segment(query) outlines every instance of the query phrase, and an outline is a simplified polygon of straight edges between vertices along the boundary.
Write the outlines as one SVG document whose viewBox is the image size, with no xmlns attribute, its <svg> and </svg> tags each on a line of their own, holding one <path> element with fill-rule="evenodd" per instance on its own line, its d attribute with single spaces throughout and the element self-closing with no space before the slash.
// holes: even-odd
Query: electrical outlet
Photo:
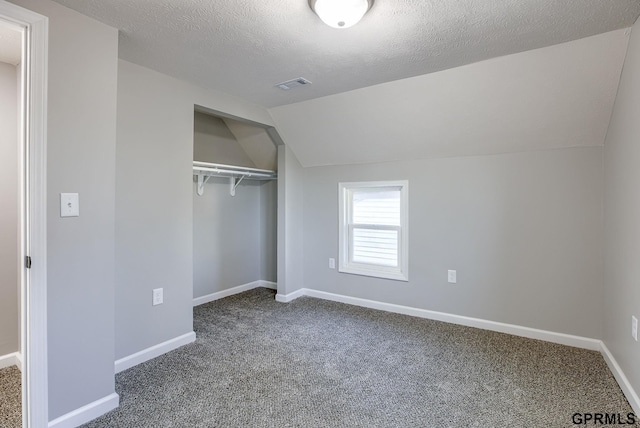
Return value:
<svg viewBox="0 0 640 428">
<path fill-rule="evenodd" d="M 329 258 L 329 268 L 331 269 L 335 269 L 335 259 L 333 258 Z"/>
<path fill-rule="evenodd" d="M 162 304 L 163 302 L 163 288 L 159 288 L 157 289 L 153 289 L 153 293 L 152 302 L 153 306 Z"/>
<path fill-rule="evenodd" d="M 450 283 L 454 283 L 454 285 L 457 281 L 456 276 L 457 278 L 457 271 L 455 270 L 448 270 L 448 282 Z"/>
<path fill-rule="evenodd" d="M 634 340 L 638 341 L 638 319 L 634 316 L 632 316 L 632 336 L 634 339 Z"/>
</svg>

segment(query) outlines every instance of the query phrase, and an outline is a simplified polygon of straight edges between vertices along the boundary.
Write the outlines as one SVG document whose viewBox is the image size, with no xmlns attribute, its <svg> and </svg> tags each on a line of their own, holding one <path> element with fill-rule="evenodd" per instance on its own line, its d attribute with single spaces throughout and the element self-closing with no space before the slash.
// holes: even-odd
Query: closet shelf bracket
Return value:
<svg viewBox="0 0 640 428">
<path fill-rule="evenodd" d="M 237 180 L 237 182 L 235 177 L 230 177 L 230 196 L 235 196 L 237 186 L 242 182 L 245 177 L 246 176 L 241 176 L 239 180 Z"/>
<path fill-rule="evenodd" d="M 204 185 L 207 183 L 211 176 L 206 176 L 198 174 L 197 177 L 197 194 L 201 197 L 204 193 Z"/>
</svg>

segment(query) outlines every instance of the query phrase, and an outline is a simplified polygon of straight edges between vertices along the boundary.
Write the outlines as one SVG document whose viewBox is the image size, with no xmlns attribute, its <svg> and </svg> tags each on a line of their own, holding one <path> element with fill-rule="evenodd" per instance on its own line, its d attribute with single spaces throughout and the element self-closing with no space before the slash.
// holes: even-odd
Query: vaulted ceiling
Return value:
<svg viewBox="0 0 640 428">
<path fill-rule="evenodd" d="M 205 87 L 229 93 L 266 107 L 285 105 L 382 83 L 430 73 L 501 56 L 556 44 L 630 26 L 640 14 L 640 0 L 376 0 L 371 10 L 358 25 L 348 29 L 334 29 L 323 24 L 309 8 L 307 0 L 272 0 L 250 1 L 225 0 L 56 0 L 60 3 L 119 29 L 120 33 L 120 58 Z M 289 91 L 282 91 L 274 87 L 275 83 L 303 76 L 314 84 Z"/>
</svg>

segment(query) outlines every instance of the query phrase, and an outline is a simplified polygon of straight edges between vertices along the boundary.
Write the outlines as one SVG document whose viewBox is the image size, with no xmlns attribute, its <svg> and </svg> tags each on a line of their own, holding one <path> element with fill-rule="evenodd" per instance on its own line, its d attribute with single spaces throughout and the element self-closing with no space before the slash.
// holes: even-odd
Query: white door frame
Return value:
<svg viewBox="0 0 640 428">
<path fill-rule="evenodd" d="M 31 269 L 21 268 L 21 349 L 23 361 L 22 387 L 23 401 L 23 426 L 30 428 L 48 427 L 47 326 L 46 255 L 46 153 L 48 18 L 6 1 L 0 0 L 0 19 L 16 27 L 23 34 L 21 90 L 21 166 L 21 258 L 26 261 L 26 256 L 30 257 Z"/>
</svg>

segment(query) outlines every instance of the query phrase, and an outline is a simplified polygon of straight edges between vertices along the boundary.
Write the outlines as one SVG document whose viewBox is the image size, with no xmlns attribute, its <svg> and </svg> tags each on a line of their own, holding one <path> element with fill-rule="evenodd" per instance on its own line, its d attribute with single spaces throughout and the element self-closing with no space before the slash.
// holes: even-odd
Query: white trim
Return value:
<svg viewBox="0 0 640 428">
<path fill-rule="evenodd" d="M 592 350 L 600 351 L 601 340 L 554 332 L 498 322 L 440 312 L 399 305 L 342 295 L 304 288 L 287 295 L 276 295 L 276 300 L 283 302 L 289 302 L 301 296 L 307 296 L 390 312 L 472 327 L 555 343 Z"/>
<path fill-rule="evenodd" d="M 23 361 L 22 354 L 18 352 L 15 356 L 16 364 L 16 365 L 21 372 L 23 371 Z"/>
<path fill-rule="evenodd" d="M 6 355 L 0 356 L 0 369 L 6 368 L 15 365 L 22 371 L 22 360 L 21 356 L 18 352 L 14 352 Z"/>
<path fill-rule="evenodd" d="M 311 291 L 307 289 L 302 288 L 304 289 L 300 289 L 288 294 L 279 294 L 281 293 L 276 294 L 275 299 L 275 300 L 279 302 L 286 303 L 290 302 L 302 296 L 306 295 L 306 292 Z"/>
<path fill-rule="evenodd" d="M 204 304 L 230 296 L 236 294 L 256 288 L 261 287 L 269 288 L 273 289 L 277 289 L 277 284 L 273 282 L 262 280 L 258 280 L 245 284 L 237 286 L 213 293 L 195 298 L 193 300 L 193 307 L 198 306 Z"/>
<path fill-rule="evenodd" d="M 275 282 L 263 280 L 259 280 L 261 281 L 257 281 L 261 284 L 259 286 L 261 287 L 277 290 L 277 283 Z"/>
<path fill-rule="evenodd" d="M 68 413 L 53 420 L 48 423 L 48 428 L 74 428 L 97 418 L 119 406 L 119 397 L 117 393 L 113 393 Z"/>
<path fill-rule="evenodd" d="M 640 415 L 640 398 L 636 392 L 613 356 L 603 341 L 601 345 L 600 351 L 624 394 L 636 415 Z"/>
<path fill-rule="evenodd" d="M 171 351 L 190 343 L 194 342 L 196 339 L 196 335 L 193 331 L 174 338 L 156 345 L 150 347 L 123 358 L 116 360 L 114 364 L 114 369 L 115 373 L 118 373 Z"/>
<path fill-rule="evenodd" d="M 12 23 L 23 30 L 21 117 L 22 154 L 23 184 L 21 194 L 21 222 L 22 238 L 20 259 L 29 254 L 33 263 L 31 269 L 22 268 L 21 273 L 21 349 L 24 365 L 22 384 L 23 425 L 27 427 L 45 427 L 48 422 L 47 324 L 47 303 L 46 282 L 47 274 L 46 203 L 47 189 L 46 185 L 47 133 L 48 18 L 4 0 L 0 0 L 0 19 Z"/>
<path fill-rule="evenodd" d="M 392 181 L 346 182 L 338 182 L 338 209 L 339 213 L 338 232 L 339 247 L 338 252 L 338 272 L 408 282 L 409 236 L 409 208 L 408 204 L 409 192 L 409 180 L 394 180 Z M 372 228 L 384 230 L 394 230 L 398 232 L 398 266 L 387 266 L 370 264 L 353 261 L 352 231 L 354 227 L 353 218 L 353 194 L 354 190 L 363 191 L 378 191 L 392 188 L 399 190 L 400 194 L 400 226 L 366 225 L 360 225 L 365 228 Z"/>
</svg>

